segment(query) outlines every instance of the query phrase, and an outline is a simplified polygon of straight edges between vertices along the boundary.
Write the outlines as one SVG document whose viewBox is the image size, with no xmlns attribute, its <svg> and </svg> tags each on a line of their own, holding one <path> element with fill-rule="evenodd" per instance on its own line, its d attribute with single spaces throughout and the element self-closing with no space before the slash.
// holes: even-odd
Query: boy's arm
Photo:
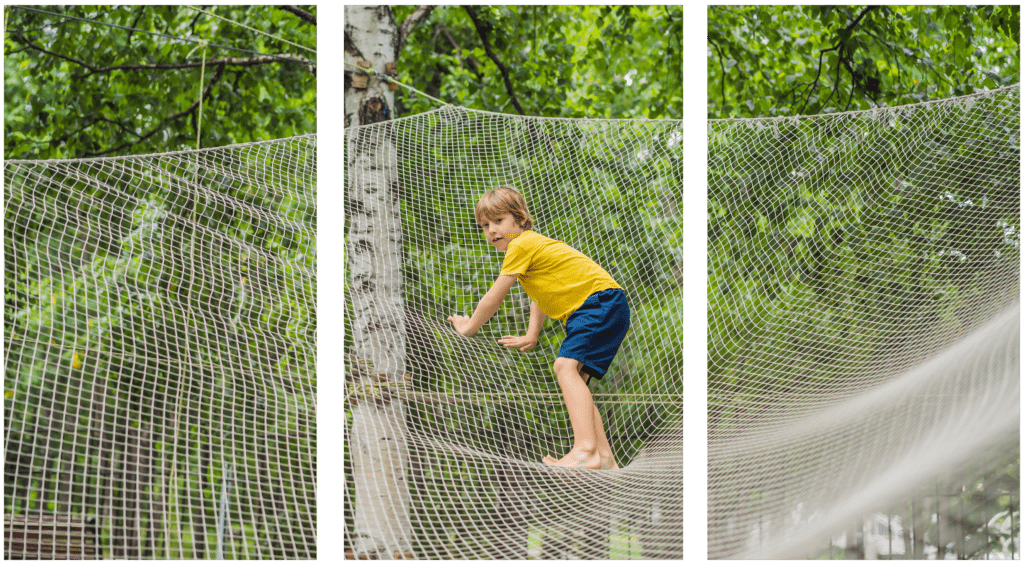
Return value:
<svg viewBox="0 0 1024 565">
<path fill-rule="evenodd" d="M 531 301 L 531 311 L 529 323 L 526 336 L 505 336 L 497 342 L 508 348 L 515 348 L 523 352 L 529 351 L 537 345 L 542 327 L 547 316 L 536 303 Z"/>
<path fill-rule="evenodd" d="M 538 340 L 544 323 L 547 316 L 536 303 L 531 301 L 531 313 L 526 337 L 531 340 L 535 345 Z"/>
<path fill-rule="evenodd" d="M 470 337 L 474 336 L 483 324 L 487 322 L 497 311 L 508 292 L 517 280 L 517 275 L 500 275 L 490 289 L 480 301 L 471 317 L 455 315 L 449 317 L 448 321 L 452 323 L 458 333 Z"/>
</svg>

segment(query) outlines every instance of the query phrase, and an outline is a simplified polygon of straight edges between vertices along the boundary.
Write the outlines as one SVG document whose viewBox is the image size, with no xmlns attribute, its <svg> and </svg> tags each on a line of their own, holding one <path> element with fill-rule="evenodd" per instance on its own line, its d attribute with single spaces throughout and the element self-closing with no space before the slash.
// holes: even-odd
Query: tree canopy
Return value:
<svg viewBox="0 0 1024 565">
<path fill-rule="evenodd" d="M 805 115 L 900 105 L 961 95 L 1016 83 L 1020 80 L 1019 6 L 709 6 L 708 11 L 708 116 L 715 118 Z"/>
<path fill-rule="evenodd" d="M 274 139 L 316 132 L 316 7 L 218 6 L 202 11 L 185 6 L 66 6 L 8 7 L 5 20 L 5 157 L 42 159 L 121 155 L 195 149 L 199 129 L 201 147 Z M 202 93 L 202 120 L 199 113 L 200 89 Z"/>
<path fill-rule="evenodd" d="M 438 6 L 412 30 L 400 55 L 398 80 L 452 104 L 474 109 L 547 117 L 682 118 L 683 98 L 683 6 L 533 6 Z M 399 116 L 433 110 L 438 104 L 404 89 L 396 95 Z M 396 21 L 403 22 L 416 6 L 393 6 Z"/>
</svg>

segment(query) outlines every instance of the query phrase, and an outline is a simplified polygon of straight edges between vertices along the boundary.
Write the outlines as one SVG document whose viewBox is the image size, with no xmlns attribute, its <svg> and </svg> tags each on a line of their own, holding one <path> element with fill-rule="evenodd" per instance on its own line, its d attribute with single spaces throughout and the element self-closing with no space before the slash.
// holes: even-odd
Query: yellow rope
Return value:
<svg viewBox="0 0 1024 565">
<path fill-rule="evenodd" d="M 371 68 L 363 68 L 345 61 L 344 64 L 353 69 L 366 74 L 380 77 L 384 81 L 396 84 L 402 87 L 412 91 L 425 97 L 444 106 L 452 106 L 452 104 L 433 97 L 413 87 L 400 82 L 397 80 L 387 75 L 378 73 Z"/>
<path fill-rule="evenodd" d="M 221 19 L 230 23 L 267 36 L 277 40 L 306 50 L 311 52 L 316 53 L 316 50 L 273 35 L 263 31 L 245 25 L 196 7 L 190 6 L 186 6 L 189 8 L 216 18 Z"/>
<path fill-rule="evenodd" d="M 203 48 L 202 56 L 201 75 L 199 83 L 199 103 L 197 123 L 197 143 L 196 148 L 199 149 L 200 147 L 201 124 L 203 112 L 203 92 L 205 68 L 206 43 L 205 40 L 202 44 Z"/>
<path fill-rule="evenodd" d="M 199 104 L 197 122 L 197 134 L 196 149 L 200 149 L 201 124 L 203 104 L 203 92 L 205 69 L 205 54 L 206 56 L 208 42 L 205 40 L 200 40 L 199 44 L 186 56 L 186 59 L 192 55 L 196 49 L 203 48 L 202 55 L 201 75 L 198 87 L 199 88 L 198 97 Z"/>
</svg>

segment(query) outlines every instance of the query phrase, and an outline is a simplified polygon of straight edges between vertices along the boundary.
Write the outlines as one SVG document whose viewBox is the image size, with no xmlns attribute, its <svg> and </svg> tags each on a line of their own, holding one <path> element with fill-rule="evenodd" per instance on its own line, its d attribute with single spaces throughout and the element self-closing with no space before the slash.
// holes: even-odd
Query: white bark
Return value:
<svg viewBox="0 0 1024 565">
<path fill-rule="evenodd" d="M 356 66 L 358 57 L 368 61 L 374 71 L 383 73 L 386 62 L 397 62 L 396 44 L 398 37 L 398 29 L 395 23 L 389 6 L 346 6 L 344 32 L 346 41 L 345 62 Z M 389 111 L 393 108 L 394 96 L 386 83 L 372 77 L 366 90 L 347 89 L 345 93 L 345 123 L 346 127 L 359 125 L 358 111 L 364 101 L 378 96 L 387 100 Z M 356 48 L 359 55 L 349 52 L 349 45 Z M 346 65 L 346 72 L 352 69 Z M 389 119 L 393 119 L 394 115 L 389 115 Z"/>
<path fill-rule="evenodd" d="M 354 131 L 369 104 L 379 111 L 384 106 L 387 121 L 393 118 L 394 96 L 386 84 L 372 76 L 367 89 L 345 91 L 345 121 L 347 128 L 349 185 L 347 197 L 349 286 L 347 293 L 352 303 L 351 324 L 355 358 L 370 367 L 360 379 L 385 381 L 396 386 L 405 376 L 405 322 L 402 298 L 401 260 L 402 254 L 397 162 L 394 142 L 387 127 L 378 128 L 372 133 Z M 406 475 L 409 465 L 404 408 L 400 400 L 361 399 L 352 407 L 353 423 L 348 437 L 356 492 L 354 554 L 391 559 L 395 553 L 411 553 L 410 495 Z M 369 61 L 374 70 L 382 73 L 386 62 L 396 61 L 397 28 L 388 6 L 349 6 L 345 8 L 346 61 L 354 65 L 359 58 Z"/>
</svg>

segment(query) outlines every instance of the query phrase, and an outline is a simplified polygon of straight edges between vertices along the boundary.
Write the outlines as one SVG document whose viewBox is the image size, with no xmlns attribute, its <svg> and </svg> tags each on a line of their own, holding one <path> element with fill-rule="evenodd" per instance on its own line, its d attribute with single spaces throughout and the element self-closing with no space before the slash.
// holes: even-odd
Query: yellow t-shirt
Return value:
<svg viewBox="0 0 1024 565">
<path fill-rule="evenodd" d="M 564 322 L 590 295 L 601 290 L 621 288 L 601 266 L 580 252 L 563 242 L 551 239 L 530 230 L 526 231 L 509 242 L 500 275 L 518 275 L 518 280 L 532 300 L 550 317 Z"/>
</svg>

